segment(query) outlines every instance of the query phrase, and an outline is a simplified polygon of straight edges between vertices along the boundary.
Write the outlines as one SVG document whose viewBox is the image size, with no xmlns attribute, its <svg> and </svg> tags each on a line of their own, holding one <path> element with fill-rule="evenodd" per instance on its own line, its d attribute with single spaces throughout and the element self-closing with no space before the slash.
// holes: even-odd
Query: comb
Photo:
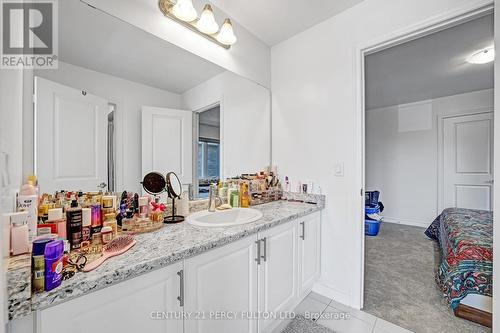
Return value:
<svg viewBox="0 0 500 333">
<path fill-rule="evenodd" d="M 102 256 L 96 260 L 86 265 L 83 269 L 84 272 L 88 272 L 93 270 L 100 266 L 103 262 L 111 257 L 116 256 L 122 254 L 127 251 L 136 244 L 136 242 L 133 235 L 129 235 L 125 236 L 121 236 L 114 239 L 103 247 Z"/>
</svg>

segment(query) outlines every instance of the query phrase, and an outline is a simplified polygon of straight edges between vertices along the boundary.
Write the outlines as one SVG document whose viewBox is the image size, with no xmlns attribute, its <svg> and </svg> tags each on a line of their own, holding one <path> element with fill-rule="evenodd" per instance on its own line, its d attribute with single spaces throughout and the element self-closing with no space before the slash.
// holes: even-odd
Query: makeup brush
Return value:
<svg viewBox="0 0 500 333">
<path fill-rule="evenodd" d="M 99 266 L 106 260 L 111 257 L 116 256 L 122 254 L 127 251 L 136 244 L 136 242 L 133 235 L 129 235 L 125 236 L 121 236 L 114 239 L 103 247 L 102 256 L 96 260 L 86 265 L 83 269 L 84 272 L 88 272 L 94 270 Z"/>
</svg>

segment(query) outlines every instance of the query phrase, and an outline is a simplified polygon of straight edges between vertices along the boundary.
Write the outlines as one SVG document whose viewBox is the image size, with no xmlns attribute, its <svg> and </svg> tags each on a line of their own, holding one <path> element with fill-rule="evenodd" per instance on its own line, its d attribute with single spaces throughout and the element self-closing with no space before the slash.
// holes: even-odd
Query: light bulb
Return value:
<svg viewBox="0 0 500 333">
<path fill-rule="evenodd" d="M 221 43 L 226 45 L 230 45 L 234 44 L 237 40 L 236 36 L 234 34 L 233 28 L 230 19 L 226 18 L 224 22 L 218 35 L 217 36 L 217 40 Z"/>
<path fill-rule="evenodd" d="M 176 4 L 173 6 L 172 10 L 172 14 L 182 21 L 191 22 L 197 19 L 197 13 L 193 5 L 191 0 L 178 0 Z"/>
<path fill-rule="evenodd" d="M 201 15 L 200 18 L 196 24 L 198 30 L 206 34 L 214 34 L 219 30 L 219 26 L 215 20 L 214 14 L 212 8 L 208 3 L 204 7 Z"/>
<path fill-rule="evenodd" d="M 494 61 L 495 57 L 495 50 L 493 46 L 492 46 L 479 51 L 478 51 L 470 56 L 466 61 L 472 64 L 485 64 Z"/>
</svg>

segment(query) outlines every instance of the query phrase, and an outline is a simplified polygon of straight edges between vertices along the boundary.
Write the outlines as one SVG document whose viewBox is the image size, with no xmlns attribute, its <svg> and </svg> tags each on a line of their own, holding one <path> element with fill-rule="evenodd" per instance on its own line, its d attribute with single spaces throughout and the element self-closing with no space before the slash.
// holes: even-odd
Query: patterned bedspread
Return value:
<svg viewBox="0 0 500 333">
<path fill-rule="evenodd" d="M 492 245 L 493 233 L 493 212 L 455 208 L 447 208 L 434 221 L 425 232 L 427 236 L 438 241 L 442 252 L 441 261 L 438 272 L 437 280 L 445 296 L 454 310 L 462 299 L 469 294 L 478 294 L 492 297 L 493 253 Z"/>
</svg>

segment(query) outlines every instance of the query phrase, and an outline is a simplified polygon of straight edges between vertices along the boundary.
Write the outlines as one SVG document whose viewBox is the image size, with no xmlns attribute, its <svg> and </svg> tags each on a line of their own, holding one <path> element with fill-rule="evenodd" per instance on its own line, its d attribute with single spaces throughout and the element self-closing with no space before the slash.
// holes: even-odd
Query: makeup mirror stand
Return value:
<svg viewBox="0 0 500 333">
<path fill-rule="evenodd" d="M 184 217 L 179 215 L 175 215 L 176 210 L 175 203 L 175 197 L 171 197 L 172 201 L 172 215 L 164 218 L 164 223 L 172 224 L 175 223 L 183 222 L 185 219 Z"/>
</svg>

